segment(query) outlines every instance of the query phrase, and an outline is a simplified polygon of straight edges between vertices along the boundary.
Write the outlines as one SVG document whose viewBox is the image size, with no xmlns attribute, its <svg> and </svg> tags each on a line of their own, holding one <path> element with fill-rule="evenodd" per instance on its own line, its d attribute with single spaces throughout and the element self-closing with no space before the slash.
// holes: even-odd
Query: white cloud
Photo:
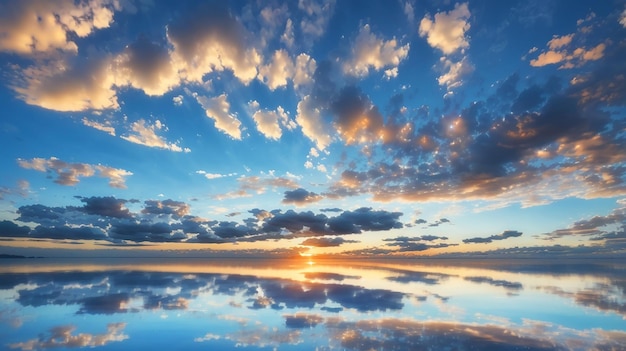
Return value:
<svg viewBox="0 0 626 351">
<path fill-rule="evenodd" d="M 552 50 L 556 50 L 562 47 L 566 46 L 570 44 L 574 35 L 573 32 L 572 34 L 566 35 L 559 37 L 556 36 L 548 42 L 548 47 Z"/>
<path fill-rule="evenodd" d="M 604 57 L 604 52 L 606 48 L 606 43 L 601 43 L 590 49 L 586 49 L 585 47 L 571 48 L 571 39 L 561 40 L 562 36 L 556 43 L 552 40 L 548 42 L 548 46 L 551 50 L 541 53 L 537 58 L 530 61 L 530 65 L 534 67 L 540 67 L 548 65 L 562 63 L 559 69 L 567 69 L 581 66 L 590 61 L 595 61 Z"/>
<path fill-rule="evenodd" d="M 183 96 L 181 95 L 180 95 L 173 97 L 172 100 L 175 106 L 181 106 L 183 103 Z"/>
<path fill-rule="evenodd" d="M 82 111 L 91 109 L 98 110 L 119 108 L 116 93 L 112 88 L 115 82 L 115 76 L 112 70 L 110 57 L 105 56 L 101 58 L 82 61 L 75 60 L 70 62 L 58 61 L 46 66 L 27 68 L 21 72 L 23 83 L 14 88 L 22 100 L 29 104 L 57 111 Z"/>
<path fill-rule="evenodd" d="M 289 17 L 286 22 L 284 33 L 281 36 L 280 41 L 285 44 L 287 48 L 293 48 L 295 42 L 293 24 L 292 20 Z"/>
<path fill-rule="evenodd" d="M 474 67 L 465 56 L 461 61 L 454 62 L 444 57 L 440 60 L 443 66 L 445 73 L 438 78 L 438 83 L 443 86 L 445 85 L 448 90 L 451 90 L 457 88 L 463 84 L 462 78 L 474 71 Z"/>
<path fill-rule="evenodd" d="M 392 68 L 391 68 L 384 71 L 384 77 L 388 80 L 389 80 L 398 76 L 398 68 L 396 67 Z"/>
<path fill-rule="evenodd" d="M 395 38 L 387 41 L 383 41 L 370 31 L 370 26 L 366 24 L 360 31 L 355 41 L 352 51 L 352 57 L 343 66 L 344 72 L 353 75 L 362 77 L 368 75 L 370 67 L 376 70 L 380 70 L 387 67 L 397 68 L 400 62 L 407 57 L 410 45 L 406 44 L 401 47 Z"/>
<path fill-rule="evenodd" d="M 563 53 L 554 51 L 548 51 L 540 54 L 537 58 L 530 61 L 530 65 L 534 67 L 539 67 L 552 64 L 558 63 L 564 61 L 566 57 Z"/>
<path fill-rule="evenodd" d="M 282 135 L 281 125 L 286 126 L 290 125 L 289 117 L 282 107 L 278 106 L 276 110 L 261 110 L 257 101 L 252 101 L 248 103 L 248 107 L 257 126 L 258 131 L 266 137 L 270 139 L 278 140 Z"/>
<path fill-rule="evenodd" d="M 411 1 L 406 1 L 403 7 L 403 11 L 405 15 L 406 15 L 409 22 L 412 23 L 415 21 L 414 8 L 414 7 Z"/>
<path fill-rule="evenodd" d="M 319 153 L 316 148 L 311 148 L 309 152 L 309 156 L 316 158 L 319 157 Z"/>
<path fill-rule="evenodd" d="M 197 101 L 205 110 L 206 116 L 214 120 L 216 128 L 233 138 L 239 140 L 241 139 L 241 132 L 240 127 L 241 123 L 235 115 L 230 113 L 230 105 L 227 100 L 227 95 L 223 94 L 216 97 L 210 98 L 196 94 L 195 96 Z"/>
<path fill-rule="evenodd" d="M 126 188 L 125 182 L 125 178 L 128 176 L 133 175 L 133 173 L 129 171 L 124 170 L 101 165 L 96 165 L 95 167 L 100 177 L 109 178 L 109 185 L 114 188 Z"/>
<path fill-rule="evenodd" d="M 465 34 L 470 27 L 468 20 L 470 16 L 470 12 L 467 3 L 460 4 L 456 4 L 454 9 L 448 12 L 440 12 L 436 14 L 433 20 L 430 16 L 426 16 L 420 21 L 419 32 L 420 36 L 427 38 L 427 41 L 431 47 L 440 49 L 444 54 L 448 55 L 465 48 L 470 47 Z"/>
<path fill-rule="evenodd" d="M 288 79 L 291 79 L 294 75 L 295 67 L 286 50 L 276 50 L 272 58 L 272 62 L 264 66 L 259 69 L 259 77 L 271 90 L 275 90 L 277 88 L 282 87 L 287 85 Z"/>
<path fill-rule="evenodd" d="M 301 126 L 303 134 L 316 144 L 316 147 L 320 150 L 324 150 L 332 141 L 331 137 L 332 133 L 323 123 L 320 110 L 316 107 L 314 105 L 311 97 L 307 95 L 298 103 L 297 110 L 296 122 Z"/>
<path fill-rule="evenodd" d="M 221 174 L 217 173 L 213 173 L 207 172 L 203 170 L 199 170 L 194 173 L 199 174 L 200 174 L 204 176 L 206 178 L 210 180 L 226 177 L 236 176 L 237 174 L 238 173 Z"/>
<path fill-rule="evenodd" d="M 303 86 L 306 86 L 312 83 L 312 78 L 317 66 L 315 59 L 309 56 L 308 54 L 302 53 L 296 57 L 295 70 L 295 74 L 293 80 L 294 88 L 298 89 Z"/>
<path fill-rule="evenodd" d="M 61 160 L 55 157 L 50 157 L 49 159 L 39 158 L 34 158 L 29 160 L 21 159 L 17 160 L 19 166 L 26 169 L 30 169 L 42 172 L 53 172 L 57 174 L 57 179 L 54 180 L 55 183 L 67 186 L 73 186 L 79 183 L 81 177 L 91 177 L 96 175 L 96 170 L 98 176 L 109 179 L 109 186 L 116 188 L 126 188 L 125 182 L 125 178 L 133 174 L 129 171 L 101 165 L 95 165 L 84 163 L 69 163 Z"/>
<path fill-rule="evenodd" d="M 620 24 L 625 28 L 626 28 L 626 8 L 621 14 L 619 21 Z"/>
<path fill-rule="evenodd" d="M 261 25 L 260 31 L 258 39 L 260 42 L 260 47 L 267 47 L 269 40 L 273 39 L 279 26 L 281 27 L 286 22 L 288 15 L 288 8 L 286 2 L 279 7 L 267 6 L 262 9 L 259 14 L 259 21 Z"/>
<path fill-rule="evenodd" d="M 157 131 L 164 128 L 162 123 L 158 120 L 152 125 L 148 124 L 145 120 L 141 119 L 131 124 L 131 129 L 133 133 L 120 137 L 133 143 L 150 147 L 164 149 L 176 152 L 184 152 L 186 153 L 192 151 L 188 148 L 182 148 L 177 144 L 168 142 L 162 137 L 157 134 Z"/>
<path fill-rule="evenodd" d="M 114 10 L 121 10 L 118 1 L 106 0 L 75 1 L 71 0 L 48 1 L 21 0 L 4 2 L 0 7 L 0 51 L 8 51 L 23 54 L 28 54 L 58 50 L 70 52 L 77 52 L 78 48 L 75 42 L 70 39 L 75 36 L 84 37 L 89 35 L 95 30 L 109 27 L 113 20 Z"/>
<path fill-rule="evenodd" d="M 82 121 L 84 125 L 93 128 L 107 133 L 113 136 L 116 136 L 115 129 L 109 124 L 111 123 L 107 121 L 104 123 L 102 123 L 95 121 L 88 120 L 86 117 L 83 117 Z"/>
<path fill-rule="evenodd" d="M 305 42 L 309 43 L 323 35 L 330 19 L 334 11 L 335 0 L 299 0 L 298 7 L 304 14 L 300 24 L 302 32 L 310 39 Z"/>
</svg>

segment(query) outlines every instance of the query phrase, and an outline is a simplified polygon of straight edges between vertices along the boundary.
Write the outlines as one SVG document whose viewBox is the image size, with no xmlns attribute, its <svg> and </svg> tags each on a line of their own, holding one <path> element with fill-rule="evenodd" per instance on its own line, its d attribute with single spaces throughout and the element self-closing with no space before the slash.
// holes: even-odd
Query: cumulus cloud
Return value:
<svg viewBox="0 0 626 351">
<path fill-rule="evenodd" d="M 370 26 L 366 23 L 361 29 L 353 44 L 352 53 L 352 57 L 344 63 L 343 68 L 345 73 L 357 76 L 363 77 L 367 75 L 371 68 L 378 71 L 385 68 L 389 68 L 392 73 L 387 76 L 392 76 L 395 71 L 397 76 L 397 68 L 401 61 L 405 59 L 408 55 L 410 46 L 408 43 L 402 46 L 398 42 L 395 38 L 385 41 L 377 37 L 375 34 L 371 33 Z"/>
<path fill-rule="evenodd" d="M 431 47 L 440 49 L 445 55 L 449 55 L 461 49 L 469 47 L 469 43 L 466 37 L 466 32 L 470 29 L 470 25 L 468 21 L 470 14 L 467 3 L 461 3 L 455 5 L 453 10 L 446 12 L 441 12 L 434 15 L 434 18 L 428 15 L 421 20 L 419 27 L 419 35 L 427 38 L 427 41 Z"/>
<path fill-rule="evenodd" d="M 4 221 L 0 221 L 0 233 L 5 237 L 26 237 L 32 229 L 27 226 L 21 226 L 11 221 L 7 220 L 2 220 Z"/>
<path fill-rule="evenodd" d="M 179 218 L 189 214 L 190 207 L 186 202 L 176 201 L 169 199 L 161 201 L 157 200 L 145 200 L 145 206 L 140 213 L 146 214 L 163 215 L 169 215 L 175 218 Z"/>
<path fill-rule="evenodd" d="M 490 243 L 494 241 L 504 240 L 510 238 L 514 237 L 518 237 L 522 235 L 522 232 L 511 230 L 506 230 L 500 234 L 487 237 L 477 237 L 465 239 L 462 241 L 465 243 Z"/>
<path fill-rule="evenodd" d="M 203 83 L 203 75 L 216 71 L 230 70 L 242 83 L 247 84 L 257 76 L 258 72 L 257 68 L 262 61 L 260 53 L 249 44 L 249 35 L 244 27 L 226 8 L 219 4 L 200 3 L 196 6 L 192 6 L 172 23 L 167 26 L 167 37 L 173 48 L 171 55 L 174 67 L 179 71 L 182 79 L 191 82 Z"/>
<path fill-rule="evenodd" d="M 313 80 L 313 75 L 317 67 L 316 60 L 305 53 L 301 53 L 296 57 L 295 64 L 295 70 L 293 78 L 294 89 L 295 88 L 297 89 L 311 84 Z"/>
<path fill-rule="evenodd" d="M 21 54 L 31 54 L 56 50 L 68 51 L 74 53 L 78 51 L 77 45 L 72 39 L 74 35 L 80 38 L 88 36 L 96 30 L 109 27 L 113 21 L 114 12 L 121 9 L 118 2 L 113 0 L 75 1 L 69 0 L 45 1 L 23 0 L 25 1 L 8 2 L 0 5 L 0 50 L 14 52 Z"/>
<path fill-rule="evenodd" d="M 268 86 L 270 90 L 274 90 L 278 88 L 286 86 L 288 82 L 288 80 L 294 77 L 295 68 L 294 64 L 286 50 L 283 49 L 275 51 L 271 62 L 259 68 L 259 78 Z"/>
<path fill-rule="evenodd" d="M 282 130 L 281 126 L 290 130 L 295 128 L 295 122 L 291 121 L 286 111 L 279 105 L 275 110 L 262 110 L 257 101 L 249 101 L 248 107 L 257 126 L 257 128 L 266 138 L 277 140 L 282 136 Z"/>
<path fill-rule="evenodd" d="M 324 197 L 313 192 L 310 192 L 302 188 L 297 188 L 299 189 L 285 191 L 284 196 L 282 203 L 287 204 L 293 204 L 299 206 L 319 201 Z"/>
<path fill-rule="evenodd" d="M 130 126 L 132 133 L 127 135 L 121 136 L 121 138 L 133 143 L 150 147 L 163 149 L 178 152 L 190 152 L 190 148 L 183 148 L 176 143 L 169 143 L 162 137 L 157 134 L 157 132 L 165 129 L 164 125 L 157 119 L 154 124 L 150 125 L 146 120 L 141 119 L 133 123 Z"/>
<path fill-rule="evenodd" d="M 34 158 L 29 160 L 21 159 L 17 160 L 19 166 L 26 169 L 31 169 L 42 172 L 54 172 L 57 176 L 54 182 L 61 185 L 69 186 L 73 186 L 79 183 L 81 177 L 91 177 L 96 175 L 110 179 L 109 186 L 116 188 L 126 188 L 125 181 L 126 177 L 132 175 L 132 172 L 124 170 L 101 165 L 95 165 L 84 163 L 68 163 L 55 157 L 48 158 L 50 159 L 38 158 Z"/>
<path fill-rule="evenodd" d="M 442 12 L 435 14 L 434 19 L 427 15 L 421 20 L 419 28 L 419 33 L 421 37 L 426 37 L 429 45 L 442 51 L 444 55 L 440 60 L 441 69 L 443 73 L 438 79 L 439 85 L 445 86 L 450 91 L 462 85 L 462 78 L 473 71 L 473 66 L 464 54 L 464 50 L 469 47 L 469 43 L 466 33 L 470 27 L 469 21 L 470 13 L 467 2 L 466 3 L 456 4 L 454 9 L 448 12 Z M 457 56 L 461 54 L 460 58 Z"/>
<path fill-rule="evenodd" d="M 23 70 L 18 83 L 13 87 L 20 98 L 29 104 L 57 111 L 76 111 L 114 109 L 119 108 L 116 92 L 113 88 L 115 81 L 115 75 L 112 68 L 112 58 L 105 54 L 95 58 L 89 58 L 85 59 L 79 58 L 51 62 L 47 65 L 30 67 Z"/>
<path fill-rule="evenodd" d="M 387 136 L 386 130 L 383 125 L 383 117 L 378 110 L 362 92 L 357 88 L 353 86 L 347 86 L 340 91 L 337 98 L 333 102 L 331 106 L 335 116 L 335 124 L 340 135 L 348 144 L 355 143 L 369 143 L 384 140 Z"/>
<path fill-rule="evenodd" d="M 107 217 L 122 218 L 131 218 L 132 216 L 129 210 L 124 205 L 129 201 L 122 199 L 118 199 L 109 195 L 108 197 L 96 197 L 80 198 L 81 203 L 82 202 L 86 204 L 82 207 L 76 209 L 87 214 Z"/>
<path fill-rule="evenodd" d="M 334 12 L 335 0 L 298 0 L 298 8 L 302 13 L 303 16 L 300 23 L 300 28 L 306 40 L 303 42 L 312 44 L 315 40 L 323 35 L 330 19 Z"/>
<path fill-rule="evenodd" d="M 121 55 L 116 58 L 116 72 L 118 79 L 117 85 L 122 85 L 127 84 L 143 91 L 148 95 L 162 95 L 179 84 L 179 78 L 172 64 L 167 48 L 150 41 L 145 37 L 140 37 L 137 41 L 127 46 Z"/>
<path fill-rule="evenodd" d="M 241 140 L 241 131 L 240 129 L 241 123 L 235 114 L 230 113 L 230 104 L 227 100 L 227 94 L 222 94 L 216 97 L 210 98 L 200 95 L 194 94 L 195 98 L 205 111 L 208 118 L 214 120 L 216 128 L 233 138 L 234 139 Z"/>
<path fill-rule="evenodd" d="M 313 141 L 319 150 L 324 150 L 332 141 L 332 133 L 322 119 L 321 110 L 315 104 L 311 96 L 307 95 L 298 103 L 296 121 L 302 129 L 302 133 L 312 141 Z"/>
</svg>

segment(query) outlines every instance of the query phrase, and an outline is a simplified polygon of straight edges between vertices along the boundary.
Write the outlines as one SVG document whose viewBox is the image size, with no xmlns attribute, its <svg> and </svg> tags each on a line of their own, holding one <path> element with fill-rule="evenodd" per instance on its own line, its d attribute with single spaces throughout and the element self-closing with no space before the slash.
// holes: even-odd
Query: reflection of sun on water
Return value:
<svg viewBox="0 0 626 351">
<path fill-rule="evenodd" d="M 307 259 L 307 264 L 311 266 L 311 265 L 315 264 L 314 263 L 312 259 L 313 254 L 311 253 L 300 253 L 300 256 Z"/>
</svg>

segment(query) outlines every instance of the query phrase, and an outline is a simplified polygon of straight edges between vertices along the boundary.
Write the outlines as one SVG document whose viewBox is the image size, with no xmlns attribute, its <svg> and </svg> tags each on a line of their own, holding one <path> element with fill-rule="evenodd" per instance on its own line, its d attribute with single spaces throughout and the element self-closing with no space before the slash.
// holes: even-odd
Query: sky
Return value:
<svg viewBox="0 0 626 351">
<path fill-rule="evenodd" d="M 626 254 L 626 1 L 384 1 L 231 1 L 67 0 L 45 1 L 0 1 L 0 150 L 0 249 L 1 253 L 65 255 L 202 255 L 267 256 L 330 255 L 346 257 L 449 255 L 482 252 L 506 255 L 572 255 L 613 256 Z"/>
</svg>

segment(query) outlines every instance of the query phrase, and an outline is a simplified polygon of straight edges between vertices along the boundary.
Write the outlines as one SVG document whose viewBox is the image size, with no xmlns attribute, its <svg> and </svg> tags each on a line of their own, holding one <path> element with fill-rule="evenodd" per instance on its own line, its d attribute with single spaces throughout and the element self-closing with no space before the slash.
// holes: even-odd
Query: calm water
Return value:
<svg viewBox="0 0 626 351">
<path fill-rule="evenodd" d="M 336 262 L 233 260 L 134 260 L 97 261 L 36 259 L 32 260 L 3 260 L 0 264 L 0 349 L 27 350 L 93 348 L 104 350 L 274 350 L 626 350 L 626 266 L 617 262 L 578 261 L 552 262 L 511 261 L 465 262 Z"/>
</svg>

